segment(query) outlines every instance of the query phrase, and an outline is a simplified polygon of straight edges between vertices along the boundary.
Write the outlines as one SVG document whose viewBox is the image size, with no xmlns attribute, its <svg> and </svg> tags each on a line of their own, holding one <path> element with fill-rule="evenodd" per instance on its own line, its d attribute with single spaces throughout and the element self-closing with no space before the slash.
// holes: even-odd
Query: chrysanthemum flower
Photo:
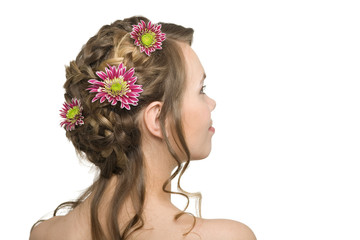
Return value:
<svg viewBox="0 0 360 240">
<path fill-rule="evenodd" d="M 130 104 L 135 106 L 139 103 L 137 97 L 141 96 L 139 93 L 143 92 L 142 85 L 138 85 L 134 84 L 138 78 L 134 76 L 134 68 L 129 69 L 131 70 L 126 71 L 126 67 L 122 63 L 117 67 L 108 65 L 109 68 L 105 68 L 105 72 L 99 71 L 95 73 L 104 81 L 99 81 L 95 79 L 92 79 L 87 82 L 93 84 L 86 90 L 90 90 L 90 92 L 97 92 L 96 96 L 92 99 L 92 103 L 99 99 L 101 104 L 106 100 L 113 105 L 117 105 L 117 102 L 121 102 L 121 108 L 125 108 L 130 110 Z"/>
<path fill-rule="evenodd" d="M 162 47 L 161 46 L 166 37 L 165 38 L 166 34 L 161 32 L 161 24 L 152 24 L 150 20 L 148 24 L 146 24 L 142 19 L 141 22 L 137 25 L 133 25 L 133 30 L 130 35 L 135 41 L 134 40 L 135 45 L 140 46 L 141 52 L 145 52 L 148 56 L 157 49 L 162 49 Z"/>
<path fill-rule="evenodd" d="M 84 124 L 82 113 L 83 109 L 81 105 L 80 100 L 73 98 L 70 103 L 65 102 L 63 105 L 63 109 L 60 110 L 60 116 L 65 119 L 60 124 L 60 126 L 65 126 L 65 129 L 68 131 L 74 130 L 76 125 L 80 126 Z"/>
</svg>

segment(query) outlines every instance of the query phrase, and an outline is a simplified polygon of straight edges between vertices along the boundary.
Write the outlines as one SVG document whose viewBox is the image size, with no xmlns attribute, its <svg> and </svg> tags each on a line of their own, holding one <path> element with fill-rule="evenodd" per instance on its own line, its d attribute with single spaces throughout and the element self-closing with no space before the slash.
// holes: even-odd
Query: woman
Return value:
<svg viewBox="0 0 360 240">
<path fill-rule="evenodd" d="M 74 61 L 66 68 L 65 99 L 64 108 L 60 111 L 63 118 L 62 126 L 67 130 L 66 135 L 72 142 L 78 152 L 99 168 L 99 176 L 92 186 L 75 202 L 64 203 L 55 210 L 54 217 L 35 226 L 31 233 L 30 240 L 55 239 L 158 239 L 255 239 L 254 235 L 248 227 L 241 223 L 229 220 L 211 220 L 194 217 L 180 210 L 171 203 L 171 180 L 180 173 L 180 178 L 191 160 L 207 158 L 211 149 L 211 139 L 216 129 L 212 128 L 211 113 L 217 104 L 204 93 L 205 72 L 197 56 L 191 48 L 193 30 L 172 24 L 152 24 L 148 19 L 141 17 L 132 17 L 102 27 L 97 34 L 88 41 Z M 55 216 L 58 209 L 69 206 L 71 210 L 66 216 Z M 178 193 L 188 198 L 187 192 Z"/>
</svg>

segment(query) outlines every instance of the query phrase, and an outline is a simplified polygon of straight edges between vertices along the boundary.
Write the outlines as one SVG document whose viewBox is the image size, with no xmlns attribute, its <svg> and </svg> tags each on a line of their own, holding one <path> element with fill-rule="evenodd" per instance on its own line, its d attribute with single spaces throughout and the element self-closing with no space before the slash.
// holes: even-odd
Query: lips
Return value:
<svg viewBox="0 0 360 240">
<path fill-rule="evenodd" d="M 210 131 L 214 133 L 215 132 L 215 128 L 212 126 L 213 122 L 211 120 L 211 126 L 210 124 L 209 131 Z"/>
</svg>

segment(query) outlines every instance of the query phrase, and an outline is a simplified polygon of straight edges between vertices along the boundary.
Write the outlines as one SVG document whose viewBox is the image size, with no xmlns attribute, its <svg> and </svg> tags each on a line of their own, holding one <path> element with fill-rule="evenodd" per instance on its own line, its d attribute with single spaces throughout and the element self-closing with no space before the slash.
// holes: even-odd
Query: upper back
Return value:
<svg viewBox="0 0 360 240">
<path fill-rule="evenodd" d="M 134 234 L 129 237 L 129 240 L 170 240 L 168 239 L 175 240 L 179 239 L 186 240 L 237 240 L 256 240 L 255 236 L 249 227 L 239 222 L 230 220 L 220 219 L 203 219 L 197 218 L 196 224 L 193 230 L 188 235 L 184 236 L 184 235 L 188 230 L 189 225 L 187 224 L 180 226 L 174 222 L 160 225 L 154 225 L 146 224 L 144 228 L 135 232 Z M 34 228 L 30 236 L 30 240 L 77 240 L 90 239 L 90 230 L 88 226 L 78 228 L 73 220 L 64 216 L 62 217 L 55 217 L 43 222 Z"/>
</svg>

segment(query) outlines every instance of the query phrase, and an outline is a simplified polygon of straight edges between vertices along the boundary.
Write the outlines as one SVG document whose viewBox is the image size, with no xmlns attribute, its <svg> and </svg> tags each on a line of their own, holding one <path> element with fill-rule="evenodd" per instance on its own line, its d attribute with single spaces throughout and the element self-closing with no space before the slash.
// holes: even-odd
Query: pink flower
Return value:
<svg viewBox="0 0 360 240">
<path fill-rule="evenodd" d="M 121 108 L 125 108 L 130 110 L 130 104 L 134 106 L 138 105 L 138 101 L 137 97 L 139 97 L 141 92 L 143 92 L 142 85 L 138 85 L 134 84 L 138 78 L 133 76 L 134 74 L 134 68 L 129 69 L 131 70 L 126 71 L 126 67 L 121 63 L 118 67 L 108 65 L 109 68 L 105 68 L 105 72 L 99 71 L 95 73 L 104 81 L 99 81 L 95 79 L 92 79 L 87 82 L 93 84 L 86 90 L 90 90 L 90 92 L 97 92 L 96 96 L 92 99 L 92 103 L 99 99 L 101 104 L 106 100 L 113 105 L 117 105 L 117 102 L 121 102 Z"/>
<path fill-rule="evenodd" d="M 157 49 L 162 49 L 161 44 L 162 46 L 162 42 L 166 39 L 165 35 L 166 34 L 161 32 L 161 24 L 157 25 L 158 24 L 152 24 L 151 21 L 146 25 L 146 24 L 142 19 L 141 22 L 137 25 L 133 25 L 133 30 L 131 33 L 131 37 L 135 40 L 134 42 L 136 46 L 140 46 L 141 52 L 145 52 L 148 56 Z"/>
<path fill-rule="evenodd" d="M 60 116 L 65 119 L 60 124 L 61 128 L 63 125 L 67 131 L 69 131 L 74 130 L 76 125 L 80 126 L 84 124 L 82 113 L 83 109 L 81 105 L 80 100 L 73 98 L 70 103 L 65 102 L 63 105 L 63 109 L 60 110 Z"/>
</svg>

